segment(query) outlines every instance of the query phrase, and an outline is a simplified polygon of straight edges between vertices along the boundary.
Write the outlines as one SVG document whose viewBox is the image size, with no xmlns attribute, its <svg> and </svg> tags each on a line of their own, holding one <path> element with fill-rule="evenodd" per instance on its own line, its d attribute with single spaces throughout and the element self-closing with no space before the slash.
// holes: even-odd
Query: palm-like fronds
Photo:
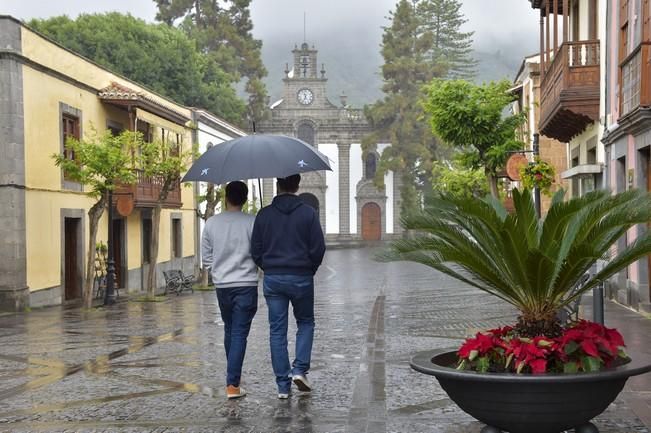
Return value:
<svg viewBox="0 0 651 433">
<path fill-rule="evenodd" d="M 527 190 L 513 190 L 515 212 L 509 215 L 496 200 L 463 199 L 447 195 L 434 200 L 432 208 L 403 218 L 404 227 L 420 233 L 416 238 L 394 241 L 389 251 L 380 255 L 380 259 L 388 261 L 404 260 L 422 263 L 511 303 L 531 320 L 544 320 L 555 315 L 556 311 L 599 283 L 635 261 L 651 253 L 651 235 L 647 230 L 638 236 L 637 240 L 609 261 L 603 269 L 593 276 L 577 291 L 572 292 L 580 278 L 600 259 L 608 259 L 611 246 L 630 229 L 637 224 L 647 224 L 651 218 L 651 198 L 647 192 L 632 190 L 612 196 L 607 191 L 596 191 L 563 203 L 561 194 L 556 196 L 544 220 L 537 220 L 531 193 Z"/>
</svg>

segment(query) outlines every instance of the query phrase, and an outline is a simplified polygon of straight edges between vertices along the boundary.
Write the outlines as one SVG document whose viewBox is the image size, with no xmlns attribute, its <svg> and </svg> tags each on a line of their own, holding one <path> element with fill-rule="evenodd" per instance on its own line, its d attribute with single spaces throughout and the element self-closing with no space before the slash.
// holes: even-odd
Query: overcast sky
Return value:
<svg viewBox="0 0 651 433">
<path fill-rule="evenodd" d="M 381 34 L 380 26 L 387 24 L 386 17 L 389 11 L 395 7 L 396 0 L 253 0 L 251 7 L 256 36 L 264 39 L 266 37 L 277 38 L 281 35 L 287 35 L 287 40 L 302 39 L 303 33 L 303 13 L 307 14 L 307 39 L 311 42 L 333 32 L 345 31 L 353 39 L 356 33 L 370 33 Z M 463 0 L 462 10 L 468 19 L 467 29 L 476 31 L 474 38 L 477 47 L 486 50 L 496 42 L 509 42 L 523 35 L 532 35 L 533 40 L 537 35 L 537 15 L 527 0 Z M 153 21 L 156 13 L 155 2 L 146 0 L 0 0 L 0 14 L 9 14 L 22 19 L 39 18 L 65 14 L 73 17 L 83 12 L 102 12 L 115 10 L 129 13 L 149 21 Z"/>
</svg>

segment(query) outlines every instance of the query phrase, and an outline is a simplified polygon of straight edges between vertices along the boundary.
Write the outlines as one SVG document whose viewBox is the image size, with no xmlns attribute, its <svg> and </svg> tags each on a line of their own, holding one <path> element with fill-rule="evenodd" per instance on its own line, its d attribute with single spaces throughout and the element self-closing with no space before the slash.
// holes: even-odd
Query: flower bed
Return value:
<svg viewBox="0 0 651 433">
<path fill-rule="evenodd" d="M 541 336 L 530 338 L 518 336 L 512 327 L 505 327 L 477 333 L 475 337 L 467 339 L 458 351 L 459 362 L 457 366 L 458 370 L 471 370 L 481 372 L 503 372 L 539 374 L 544 373 L 564 373 L 593 372 L 621 365 L 629 361 L 623 349 L 625 345 L 622 336 L 618 331 L 590 321 L 581 320 L 565 328 L 560 336 L 553 338 Z"/>
</svg>

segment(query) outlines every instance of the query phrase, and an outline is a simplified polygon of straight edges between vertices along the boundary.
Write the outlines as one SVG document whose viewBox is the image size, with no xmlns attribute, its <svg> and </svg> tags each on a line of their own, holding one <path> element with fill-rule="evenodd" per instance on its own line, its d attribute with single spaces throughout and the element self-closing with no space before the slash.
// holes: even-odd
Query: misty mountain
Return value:
<svg viewBox="0 0 651 433">
<path fill-rule="evenodd" d="M 368 46 L 364 49 L 360 48 L 359 39 L 349 38 L 339 41 L 332 38 L 326 38 L 312 44 L 318 51 L 319 68 L 324 64 L 328 80 L 329 98 L 333 104 L 339 105 L 342 91 L 348 96 L 348 103 L 355 107 L 361 107 L 383 97 L 381 90 L 382 81 L 380 68 L 382 63 L 379 45 L 372 49 Z M 531 53 L 505 45 L 501 46 L 493 45 L 494 51 L 476 50 L 473 57 L 479 62 L 475 82 L 479 83 L 503 79 L 513 80 L 524 57 Z M 296 44 L 278 39 L 264 39 L 262 55 L 269 74 L 265 81 L 272 102 L 281 98 L 286 63 L 291 70 L 293 60 L 291 51 Z"/>
</svg>

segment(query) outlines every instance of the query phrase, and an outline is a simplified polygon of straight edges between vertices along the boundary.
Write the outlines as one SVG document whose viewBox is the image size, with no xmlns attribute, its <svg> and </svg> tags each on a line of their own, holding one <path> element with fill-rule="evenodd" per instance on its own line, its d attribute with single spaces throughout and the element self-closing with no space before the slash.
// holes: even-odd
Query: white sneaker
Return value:
<svg viewBox="0 0 651 433">
<path fill-rule="evenodd" d="M 292 379 L 294 383 L 300 391 L 306 392 L 310 392 L 312 389 L 305 375 L 294 375 Z"/>
<path fill-rule="evenodd" d="M 284 400 L 289 398 L 289 393 L 278 393 L 278 398 Z"/>
</svg>

